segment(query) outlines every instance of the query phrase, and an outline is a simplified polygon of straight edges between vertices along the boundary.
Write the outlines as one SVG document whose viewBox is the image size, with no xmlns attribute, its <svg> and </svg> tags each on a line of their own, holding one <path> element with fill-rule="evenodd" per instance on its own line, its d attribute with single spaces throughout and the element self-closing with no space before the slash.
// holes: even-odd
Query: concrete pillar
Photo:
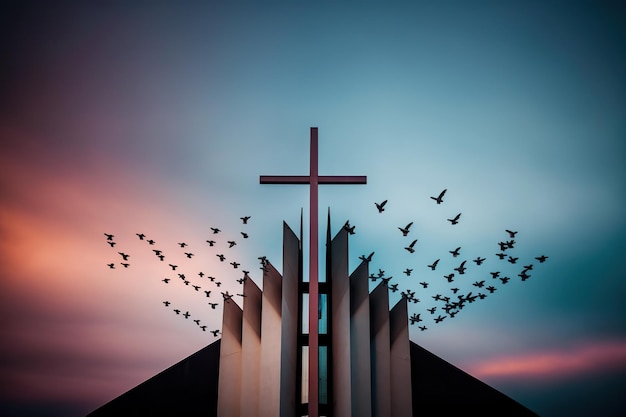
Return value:
<svg viewBox="0 0 626 417">
<path fill-rule="evenodd" d="M 331 322 L 331 356 L 332 360 L 331 369 L 332 380 L 331 385 L 333 392 L 331 396 L 333 403 L 331 407 L 333 416 L 351 416 L 352 403 L 351 405 L 351 372 L 350 307 L 350 283 L 348 275 L 348 232 L 342 228 L 331 242 L 330 259 L 331 266 L 330 270 L 331 274 L 330 280 L 331 290 L 331 314 L 329 318 Z"/>
<path fill-rule="evenodd" d="M 261 381 L 260 369 L 261 349 L 261 317 L 262 313 L 261 306 L 262 295 L 261 291 L 255 283 L 250 279 L 246 279 L 243 284 L 243 292 L 244 296 L 243 305 L 242 336 L 242 365 L 240 406 L 241 416 L 257 416 L 260 402 L 259 393 L 259 385 Z"/>
<path fill-rule="evenodd" d="M 242 309 L 232 300 L 226 300 L 223 304 L 223 315 L 222 334 L 220 352 L 219 377 L 217 409 L 217 415 L 220 417 L 236 417 L 240 416 L 240 403 L 242 359 Z"/>
<path fill-rule="evenodd" d="M 391 384 L 390 361 L 390 343 L 389 310 L 388 287 L 382 282 L 370 293 L 370 325 L 371 349 L 372 385 L 372 416 L 377 417 L 387 417 L 391 416 Z"/>
<path fill-rule="evenodd" d="M 259 417 L 275 417 L 280 415 L 280 411 L 281 339 L 281 314 L 282 292 L 282 277 L 269 261 L 263 273 L 263 286 L 261 328 L 261 347 L 259 392 L 261 400 L 259 404 Z"/>
<path fill-rule="evenodd" d="M 350 276 L 350 301 L 351 307 L 350 311 L 351 321 L 350 331 L 351 373 L 351 391 L 352 415 L 356 417 L 371 417 L 372 411 L 371 353 L 370 346 L 370 310 L 368 277 L 369 271 L 367 262 L 362 262 Z"/>
<path fill-rule="evenodd" d="M 412 417 L 412 394 L 410 348 L 407 300 L 403 297 L 392 309 L 389 315 L 390 341 L 391 362 L 390 366 L 391 376 L 391 417 Z"/>
<path fill-rule="evenodd" d="M 301 268 L 301 242 L 284 221 L 283 234 L 283 270 L 281 316 L 282 320 L 281 327 L 281 351 L 280 382 L 280 417 L 295 417 L 297 406 L 298 393 L 296 392 L 297 382 L 298 357 L 297 346 L 299 311 L 298 312 L 299 298 L 298 286 Z"/>
</svg>

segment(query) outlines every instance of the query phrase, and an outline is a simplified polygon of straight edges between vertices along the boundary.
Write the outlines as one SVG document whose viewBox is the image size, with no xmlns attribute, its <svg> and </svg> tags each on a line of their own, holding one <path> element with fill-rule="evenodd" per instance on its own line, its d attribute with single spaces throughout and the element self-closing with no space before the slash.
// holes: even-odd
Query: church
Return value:
<svg viewBox="0 0 626 417">
<path fill-rule="evenodd" d="M 348 272 L 348 232 L 342 228 L 331 240 L 330 215 L 327 230 L 325 279 L 319 281 L 317 324 L 318 330 L 318 392 L 316 401 L 320 417 L 369 416 L 399 417 L 452 415 L 511 416 L 537 416 L 531 410 L 426 350 L 410 340 L 406 297 L 390 307 L 387 287 L 383 281 L 370 292 L 368 288 L 368 263 L 365 259 L 354 271 Z M 244 282 L 243 309 L 232 299 L 224 301 L 222 337 L 216 341 L 90 413 L 89 417 L 129 415 L 232 416 L 287 417 L 308 416 L 312 398 L 309 377 L 309 283 L 303 280 L 301 229 L 300 237 L 284 222 L 282 274 L 267 260 L 263 273 L 263 292 L 250 278 Z"/>
<path fill-rule="evenodd" d="M 348 269 L 348 232 L 345 227 L 332 237 L 329 210 L 326 231 L 326 260 L 323 275 L 318 270 L 318 185 L 323 184 L 366 184 L 365 176 L 318 176 L 318 128 L 311 127 L 310 172 L 309 176 L 260 176 L 260 184 L 308 184 L 310 188 L 309 279 L 305 281 L 303 272 L 302 217 L 298 235 L 284 222 L 282 274 L 268 261 L 263 261 L 262 291 L 251 278 L 243 282 L 243 308 L 228 297 L 223 302 L 222 335 L 220 339 L 90 413 L 90 417 L 129 415 L 208 416 L 231 417 L 400 417 L 454 415 L 509 416 L 537 416 L 532 411 L 412 342 L 409 338 L 408 300 L 404 296 L 393 306 L 389 305 L 389 289 L 384 281 L 369 292 L 369 263 L 365 258 L 353 272 Z"/>
</svg>

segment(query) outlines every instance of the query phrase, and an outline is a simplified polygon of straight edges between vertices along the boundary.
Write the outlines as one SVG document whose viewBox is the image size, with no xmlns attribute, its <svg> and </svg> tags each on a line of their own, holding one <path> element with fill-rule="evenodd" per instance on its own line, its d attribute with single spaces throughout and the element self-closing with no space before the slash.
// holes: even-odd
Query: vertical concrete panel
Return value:
<svg viewBox="0 0 626 417">
<path fill-rule="evenodd" d="M 297 385 L 296 381 L 298 364 L 297 357 L 298 315 L 298 288 L 300 273 L 301 246 L 300 241 L 287 224 L 283 222 L 283 271 L 282 294 L 281 352 L 280 381 L 280 417 L 291 417 L 296 415 L 297 397 L 296 389 Z"/>
<path fill-rule="evenodd" d="M 371 375 L 370 325 L 370 311 L 368 278 L 369 272 L 367 263 L 363 261 L 350 277 L 351 313 L 350 339 L 351 365 L 351 393 L 352 415 L 360 417 L 370 417 L 372 413 L 371 392 L 372 394 Z"/>
<path fill-rule="evenodd" d="M 334 416 L 350 416 L 352 407 L 351 400 L 351 376 L 350 365 L 351 361 L 350 340 L 350 283 L 348 275 L 348 232 L 342 228 L 332 241 L 330 254 L 331 270 L 330 282 L 331 288 L 331 341 L 332 357 L 331 369 L 332 381 L 331 385 L 333 390 L 331 397 L 333 401 L 331 407 Z"/>
<path fill-rule="evenodd" d="M 384 283 L 380 283 L 370 294 L 370 327 L 371 343 L 372 391 L 372 416 L 377 417 L 389 417 L 391 414 L 391 403 L 390 344 L 389 312 L 388 289 Z"/>
<path fill-rule="evenodd" d="M 236 417 L 240 416 L 240 404 L 242 357 L 242 309 L 232 300 L 224 301 L 223 308 L 223 315 L 222 334 L 220 352 L 219 377 L 217 411 L 218 417 Z"/>
<path fill-rule="evenodd" d="M 392 309 L 389 315 L 390 341 L 391 365 L 390 363 L 391 381 L 391 417 L 412 417 L 412 395 L 411 372 L 410 347 L 408 317 L 407 299 L 402 298 Z"/>
<path fill-rule="evenodd" d="M 280 385 L 281 355 L 281 327 L 282 277 L 272 264 L 268 263 L 263 274 L 263 292 L 262 301 L 261 334 L 260 396 L 259 417 L 275 417 L 280 415 Z"/>
<path fill-rule="evenodd" d="M 261 307 L 262 294 L 260 289 L 250 278 L 243 282 L 243 292 L 244 296 L 243 305 L 242 336 L 242 365 L 241 388 L 241 406 L 240 411 L 242 416 L 257 416 L 259 408 L 259 386 L 261 381 L 260 370 L 261 348 L 261 316 L 262 312 Z"/>
</svg>

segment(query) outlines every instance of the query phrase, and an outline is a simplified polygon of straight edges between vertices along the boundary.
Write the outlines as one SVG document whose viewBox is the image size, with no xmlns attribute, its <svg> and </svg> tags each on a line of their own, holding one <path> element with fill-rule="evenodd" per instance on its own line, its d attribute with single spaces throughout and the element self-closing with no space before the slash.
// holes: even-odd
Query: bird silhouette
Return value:
<svg viewBox="0 0 626 417">
<path fill-rule="evenodd" d="M 486 259 L 484 258 L 478 257 L 472 261 L 478 265 L 481 265 Z"/>
<path fill-rule="evenodd" d="M 207 326 L 206 325 L 203 325 L 199 327 L 204 331 L 206 331 Z"/>
<path fill-rule="evenodd" d="M 160 250 L 154 250 L 156 249 L 152 250 L 157 256 L 162 254 L 162 251 Z"/>
<path fill-rule="evenodd" d="M 246 239 L 250 236 L 248 234 L 244 232 L 240 232 L 243 238 Z"/>
<path fill-rule="evenodd" d="M 248 220 L 252 217 L 250 216 L 243 216 L 245 217 L 240 217 L 241 221 L 242 219 L 243 224 L 247 224 Z"/>
<path fill-rule="evenodd" d="M 164 278 L 162 281 L 167 284 L 168 282 L 169 284 L 170 279 L 168 278 Z"/>
<path fill-rule="evenodd" d="M 234 241 L 227 241 L 228 245 L 229 243 L 229 248 L 231 248 L 236 245 L 236 242 Z"/>
<path fill-rule="evenodd" d="M 116 243 L 117 242 L 112 241 L 107 241 L 108 244 L 112 247 L 114 247 Z"/>
<path fill-rule="evenodd" d="M 170 305 L 171 303 L 168 301 L 163 301 L 163 303 L 166 307 Z"/>
<path fill-rule="evenodd" d="M 460 274 L 464 274 L 466 269 L 465 265 L 466 261 L 464 260 L 459 266 L 459 267 L 453 269 L 455 270 Z"/>
<path fill-rule="evenodd" d="M 219 303 L 209 303 L 209 305 L 210 305 L 212 309 L 216 309 L 216 308 L 218 304 Z"/>
<path fill-rule="evenodd" d="M 194 319 L 193 321 L 198 325 L 200 325 L 200 319 Z"/>
<path fill-rule="evenodd" d="M 427 327 L 425 326 L 418 326 L 421 331 L 423 331 L 427 330 Z"/>
<path fill-rule="evenodd" d="M 136 234 L 139 238 L 140 240 L 144 240 L 145 234 L 141 233 L 136 233 Z"/>
<path fill-rule="evenodd" d="M 156 242 L 154 240 L 150 239 L 146 241 L 151 245 L 154 245 Z"/>
<path fill-rule="evenodd" d="M 113 234 L 104 233 L 105 237 L 106 235 L 107 240 L 113 240 L 114 236 Z"/>
<path fill-rule="evenodd" d="M 211 291 L 209 290 L 205 290 L 206 297 L 210 297 Z"/>
<path fill-rule="evenodd" d="M 435 323 L 439 323 L 443 321 L 447 316 L 443 315 L 445 316 L 440 315 L 436 318 L 435 319 Z"/>
<path fill-rule="evenodd" d="M 225 259 L 225 256 L 222 254 L 218 254 L 216 255 L 220 260 L 222 263 Z"/>
<path fill-rule="evenodd" d="M 188 247 L 187 243 L 183 242 L 181 242 L 177 244 L 182 248 L 186 247 L 187 245 Z"/>
<path fill-rule="evenodd" d="M 209 331 L 213 334 L 213 336 L 217 337 L 220 332 L 220 330 L 218 329 L 214 330 Z"/>
<path fill-rule="evenodd" d="M 179 309 L 175 309 L 173 310 L 178 316 L 180 314 L 180 310 Z"/>
<path fill-rule="evenodd" d="M 215 242 L 216 241 L 210 240 L 206 240 L 207 244 L 208 242 L 210 246 L 214 246 Z"/>
<path fill-rule="evenodd" d="M 192 285 L 192 286 L 196 291 L 200 291 L 198 290 L 202 287 L 196 285 Z"/>
<path fill-rule="evenodd" d="M 430 265 L 427 266 L 431 268 L 431 270 L 435 270 L 439 261 L 441 260 L 439 259 L 436 260 Z"/>
<path fill-rule="evenodd" d="M 158 258 L 161 260 L 159 261 L 164 261 L 165 256 L 163 255 L 158 255 Z"/>
<path fill-rule="evenodd" d="M 456 275 L 453 273 L 448 274 L 450 275 L 444 275 L 444 278 L 446 278 L 448 282 L 449 283 L 453 282 L 453 277 Z"/>
<path fill-rule="evenodd" d="M 128 263 L 121 263 L 121 265 L 122 265 L 126 268 L 128 268 L 130 264 Z"/>
<path fill-rule="evenodd" d="M 193 253 L 185 252 L 185 254 L 187 258 L 190 258 L 195 255 Z"/>
<path fill-rule="evenodd" d="M 189 316 L 190 318 L 190 314 L 188 311 L 184 314 L 182 315 L 186 318 L 184 319 L 188 319 Z"/>
<path fill-rule="evenodd" d="M 502 253 L 497 253 L 496 256 L 498 256 L 500 260 L 503 260 L 507 255 L 506 253 L 500 252 Z"/>
<path fill-rule="evenodd" d="M 205 274 L 203 272 L 199 272 L 198 275 L 202 278 Z"/>
<path fill-rule="evenodd" d="M 413 248 L 417 241 L 417 239 L 413 240 L 410 245 L 404 248 L 411 253 L 414 253 L 415 251 L 415 249 Z"/>
<path fill-rule="evenodd" d="M 346 221 L 346 222 L 343 227 L 343 229 L 347 231 L 350 235 L 355 234 L 355 226 L 351 226 L 349 222 L 350 221 Z"/>
<path fill-rule="evenodd" d="M 359 259 L 366 262 L 370 262 L 372 259 L 374 252 L 372 252 L 367 256 L 363 255 L 359 256 Z"/>
<path fill-rule="evenodd" d="M 115 264 L 113 263 L 108 263 L 107 266 L 109 266 L 110 269 L 115 269 Z"/>
<path fill-rule="evenodd" d="M 531 277 L 530 276 L 526 271 L 528 270 L 524 270 L 517 276 L 520 276 L 522 281 L 524 281 Z"/>
<path fill-rule="evenodd" d="M 235 268 L 236 270 L 240 264 L 240 263 L 234 261 L 229 263 Z"/>
<path fill-rule="evenodd" d="M 490 275 L 491 273 L 493 279 L 495 279 L 499 277 L 500 273 L 499 271 L 494 271 L 496 272 L 490 272 Z"/>
<path fill-rule="evenodd" d="M 169 264 L 169 266 L 173 269 L 171 270 L 176 270 L 177 266 L 178 265 Z"/>
<path fill-rule="evenodd" d="M 517 233 L 518 233 L 517 231 L 513 231 L 506 229 L 505 231 L 508 233 L 511 238 L 514 238 Z"/>
<path fill-rule="evenodd" d="M 421 284 L 423 288 L 427 288 L 429 284 L 426 282 L 420 282 L 420 286 Z"/>
<path fill-rule="evenodd" d="M 413 270 L 414 269 L 410 269 L 409 268 L 405 269 L 405 271 L 403 271 L 407 276 L 411 276 L 410 275 Z"/>
<path fill-rule="evenodd" d="M 481 281 L 477 281 L 472 284 L 472 285 L 476 287 L 481 288 L 484 286 L 485 281 L 483 280 Z"/>
<path fill-rule="evenodd" d="M 423 320 L 420 318 L 420 314 L 413 313 L 409 318 L 411 326 L 412 325 L 418 322 L 420 322 Z"/>
<path fill-rule="evenodd" d="M 123 260 L 128 260 L 128 259 L 130 255 L 126 254 L 122 252 L 118 252 L 118 254 L 120 254 L 122 256 Z"/>
<path fill-rule="evenodd" d="M 487 290 L 491 293 L 495 292 L 496 290 L 496 288 L 492 286 L 488 286 L 487 288 L 486 286 L 486 290 Z"/>
<path fill-rule="evenodd" d="M 460 255 L 460 251 L 461 247 L 457 247 L 455 250 L 451 251 L 449 251 L 453 256 L 454 257 L 458 257 Z"/>
<path fill-rule="evenodd" d="M 452 219 L 446 219 L 451 222 L 452 225 L 456 225 L 458 222 L 461 215 L 461 213 L 459 213 Z"/>
<path fill-rule="evenodd" d="M 502 284 L 506 284 L 510 279 L 509 277 L 500 277 L 499 279 L 501 280 Z"/>
<path fill-rule="evenodd" d="M 443 201 L 443 197 L 445 194 L 447 190 L 448 189 L 444 189 L 437 197 L 433 197 L 431 196 L 430 198 L 436 201 L 437 204 L 441 204 Z"/>
<path fill-rule="evenodd" d="M 377 203 L 375 202 L 376 207 L 379 213 L 382 213 L 384 210 L 385 205 L 387 204 L 387 200 L 385 200 L 380 203 Z"/>
<path fill-rule="evenodd" d="M 539 261 L 541 263 L 545 262 L 548 258 L 547 256 L 543 255 L 539 256 L 534 258 Z"/>
<path fill-rule="evenodd" d="M 218 228 L 214 228 L 213 227 L 209 228 L 213 231 L 213 234 L 216 234 L 220 232 L 221 230 Z"/>
<path fill-rule="evenodd" d="M 515 264 L 519 258 L 515 257 L 513 257 L 509 256 L 508 261 L 510 263 Z"/>
<path fill-rule="evenodd" d="M 403 236 L 407 236 L 410 228 L 413 223 L 414 222 L 411 222 L 404 227 L 405 228 L 399 227 L 397 228 L 402 232 Z"/>
</svg>

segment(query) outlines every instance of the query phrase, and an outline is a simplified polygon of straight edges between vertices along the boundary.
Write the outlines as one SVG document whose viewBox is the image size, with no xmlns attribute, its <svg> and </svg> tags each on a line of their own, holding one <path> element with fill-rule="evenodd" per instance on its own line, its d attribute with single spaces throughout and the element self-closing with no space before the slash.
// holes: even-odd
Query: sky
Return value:
<svg viewBox="0 0 626 417">
<path fill-rule="evenodd" d="M 329 208 L 333 236 L 348 221 L 356 230 L 349 238 L 349 271 L 373 251 L 370 273 L 391 277 L 400 291 L 389 293 L 392 306 L 404 291 L 413 290 L 420 303 L 409 303 L 409 315 L 419 314 L 423 321 L 409 327 L 411 340 L 545 417 L 626 414 L 623 388 L 626 383 L 626 272 L 623 264 L 626 200 L 626 12 L 618 2 L 453 1 L 435 2 L 265 2 L 108 2 L 104 4 L 4 2 L 0 14 L 0 139 L 0 414 L 7 416 L 82 416 L 217 339 L 211 332 L 221 325 L 220 292 L 240 293 L 243 269 L 262 287 L 258 256 L 265 256 L 282 271 L 282 222 L 298 232 L 303 211 L 305 252 L 308 248 L 308 188 L 301 185 L 260 185 L 259 175 L 309 175 L 309 128 L 319 128 L 319 174 L 324 175 L 367 175 L 367 185 L 320 185 L 320 233 L 323 238 Z M 444 312 L 436 294 L 453 298 L 470 292 L 487 294 L 438 324 L 433 319 Z M 499 242 L 516 241 L 501 261 Z M 379 213 L 374 203 L 386 200 L 385 212 Z M 463 275 L 454 270 L 465 259 L 467 269 Z M 191 313 L 189 320 L 173 312 L 174 308 Z M 531 263 L 525 282 L 517 275 Z M 445 189 L 443 203 L 430 199 Z M 403 249 L 416 238 L 415 253 Z M 407 237 L 397 229 L 412 223 Z M 161 250 L 166 257 L 162 263 L 152 250 Z M 456 226 L 447 220 L 462 212 Z M 120 252 L 130 255 L 125 269 Z M 435 271 L 426 266 L 440 258 Z M 104 233 L 114 234 L 112 247 Z M 462 247 L 456 259 L 449 251 Z M 443 275 L 455 273 L 451 284 Z"/>
</svg>

